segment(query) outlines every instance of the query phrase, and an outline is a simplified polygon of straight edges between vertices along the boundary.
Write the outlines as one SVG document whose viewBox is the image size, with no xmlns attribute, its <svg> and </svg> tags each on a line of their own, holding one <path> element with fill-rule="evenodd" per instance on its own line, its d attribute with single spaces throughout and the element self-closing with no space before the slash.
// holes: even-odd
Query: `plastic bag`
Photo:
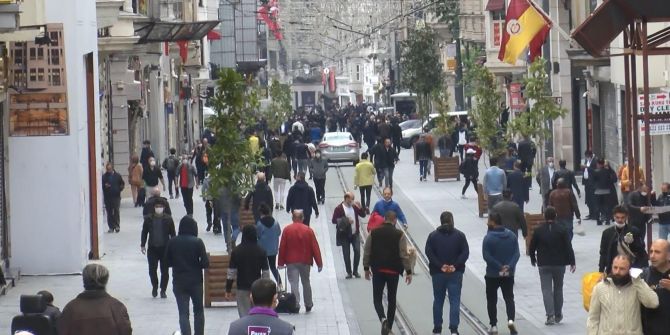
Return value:
<svg viewBox="0 0 670 335">
<path fill-rule="evenodd" d="M 574 228 L 573 231 L 574 234 L 581 236 L 585 236 L 586 233 L 585 232 L 584 228 L 581 223 L 580 221 Z"/>
<path fill-rule="evenodd" d="M 601 281 L 602 273 L 598 272 L 593 272 L 585 274 L 582 278 L 582 286 L 583 306 L 588 313 L 590 307 L 590 303 L 593 290 L 597 283 Z"/>
<path fill-rule="evenodd" d="M 374 229 L 379 227 L 380 226 L 384 223 L 384 217 L 380 215 L 380 214 L 376 212 L 372 212 L 368 221 L 367 226 L 367 231 L 370 232 Z"/>
</svg>

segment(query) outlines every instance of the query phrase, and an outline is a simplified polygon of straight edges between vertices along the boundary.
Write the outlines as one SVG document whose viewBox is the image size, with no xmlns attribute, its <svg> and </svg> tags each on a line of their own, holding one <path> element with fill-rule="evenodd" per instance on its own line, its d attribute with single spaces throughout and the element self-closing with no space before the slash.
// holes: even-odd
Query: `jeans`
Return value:
<svg viewBox="0 0 670 335">
<path fill-rule="evenodd" d="M 354 257 L 353 264 L 353 273 L 358 274 L 358 268 L 360 260 L 360 245 L 361 247 L 360 238 L 360 234 L 357 232 L 343 242 L 342 247 L 343 258 L 344 257 L 345 268 L 348 275 L 352 275 L 351 256 L 351 248 L 353 248 Z"/>
<path fill-rule="evenodd" d="M 237 304 L 238 314 L 240 318 L 247 316 L 252 306 L 251 305 L 250 290 L 242 290 L 238 289 L 236 292 L 236 300 Z"/>
<path fill-rule="evenodd" d="M 573 232 L 574 226 L 573 219 L 558 219 L 557 217 L 556 222 L 557 223 L 563 225 L 567 230 L 569 234 L 570 239 L 572 242 L 573 236 Z"/>
<path fill-rule="evenodd" d="M 668 238 L 670 234 L 670 224 L 659 224 L 659 238 L 668 240 L 670 238 Z"/>
<path fill-rule="evenodd" d="M 300 297 L 299 280 L 301 281 L 303 289 L 304 301 L 305 307 L 311 308 L 314 304 L 312 298 L 312 293 L 310 279 L 310 275 L 311 265 L 305 264 L 293 263 L 295 264 L 287 264 L 287 273 L 289 284 L 290 282 L 291 291 L 296 297 L 296 301 L 300 302 Z"/>
<path fill-rule="evenodd" d="M 203 302 L 203 288 L 202 283 L 189 287 L 182 287 L 173 284 L 173 290 L 176 300 L 178 309 L 180 329 L 182 335 L 192 335 L 191 331 L 189 317 L 189 301 L 192 301 L 193 305 L 194 323 L 194 335 L 204 335 L 204 326 L 205 320 Z"/>
<path fill-rule="evenodd" d="M 486 287 L 487 309 L 490 321 L 490 325 L 494 326 L 497 325 L 497 304 L 498 298 L 497 293 L 499 287 L 502 291 L 502 293 L 505 303 L 507 316 L 508 320 L 515 320 L 515 309 L 513 288 L 514 284 L 514 277 L 485 277 Z"/>
<path fill-rule="evenodd" d="M 427 174 L 428 166 L 428 160 L 421 159 L 419 162 L 420 177 L 425 179 Z"/>
<path fill-rule="evenodd" d="M 157 288 L 159 284 L 157 273 L 158 264 L 160 263 L 161 278 L 160 279 L 160 288 L 162 292 L 166 291 L 168 285 L 169 279 L 169 270 L 166 259 L 165 254 L 165 247 L 153 247 L 149 246 L 147 249 L 147 257 L 149 269 L 149 274 L 151 283 L 153 288 Z"/>
<path fill-rule="evenodd" d="M 239 212 L 239 208 L 234 208 L 227 212 L 226 213 L 226 208 L 222 209 L 221 218 L 224 235 L 224 238 L 229 250 L 232 250 L 232 245 L 237 239 L 239 233 L 240 227 Z"/>
<path fill-rule="evenodd" d="M 539 266 L 539 272 L 542 292 L 546 315 L 549 316 L 562 316 L 563 298 L 563 282 L 565 271 L 565 266 Z"/>
<path fill-rule="evenodd" d="M 382 185 L 382 182 L 384 178 L 384 169 L 382 168 L 376 168 L 376 173 L 379 187 L 383 186 Z"/>
<path fill-rule="evenodd" d="M 109 229 L 113 230 L 120 227 L 120 204 L 121 198 L 113 198 L 111 199 L 105 199 L 105 208 L 107 215 L 107 221 Z"/>
<path fill-rule="evenodd" d="M 181 189 L 183 202 L 187 215 L 192 215 L 193 213 L 193 188 L 182 187 Z"/>
<path fill-rule="evenodd" d="M 277 255 L 275 254 L 276 255 L 271 255 L 267 256 L 270 271 L 271 271 L 275 280 L 278 285 L 281 285 L 282 281 L 281 282 L 281 277 L 277 268 Z"/>
<path fill-rule="evenodd" d="M 386 318 L 387 320 L 389 329 L 392 329 L 392 327 L 396 310 L 396 302 L 397 290 L 400 276 L 396 274 L 388 274 L 374 271 L 372 276 L 373 294 L 373 301 L 376 312 L 380 320 Z M 386 285 L 387 289 L 387 296 L 388 310 L 386 314 L 384 313 L 384 309 L 382 301 L 384 288 Z"/>
<path fill-rule="evenodd" d="M 179 194 L 179 190 L 176 182 L 175 181 L 175 176 L 176 178 L 175 172 L 171 172 L 169 170 L 167 174 L 168 178 L 168 189 L 170 197 L 174 196 L 173 195 L 173 184 L 174 186 L 174 191 L 178 197 Z"/>
<path fill-rule="evenodd" d="M 203 183 L 207 169 L 207 165 L 206 165 L 203 163 L 199 164 L 196 162 L 197 181 L 198 185 L 201 185 Z"/>
<path fill-rule="evenodd" d="M 325 185 L 326 179 L 316 179 L 315 177 L 314 181 L 316 194 L 317 201 L 325 201 Z"/>
<path fill-rule="evenodd" d="M 463 277 L 463 273 L 459 272 L 455 272 L 451 273 L 441 273 L 432 275 L 433 293 L 434 297 L 433 306 L 433 316 L 434 326 L 437 328 L 441 328 L 443 323 L 443 310 L 445 299 L 445 294 L 448 293 L 449 303 L 449 329 L 453 331 L 458 329 L 460 321 L 460 301 Z"/>
<path fill-rule="evenodd" d="M 383 172 L 385 180 L 385 187 L 390 187 L 392 190 L 393 184 L 393 177 L 394 167 L 388 167 L 383 169 Z"/>
<path fill-rule="evenodd" d="M 491 213 L 492 208 L 498 203 L 503 200 L 502 194 L 498 194 L 494 195 L 488 195 L 487 204 L 488 208 L 488 212 Z"/>
<path fill-rule="evenodd" d="M 285 191 L 287 180 L 288 179 L 279 178 L 275 177 L 273 180 L 274 197 L 276 206 L 277 205 L 286 203 L 285 202 Z"/>
<path fill-rule="evenodd" d="M 361 204 L 365 207 L 363 208 L 369 209 L 370 206 L 372 185 L 368 185 L 366 186 L 359 186 L 361 200 Z"/>
</svg>

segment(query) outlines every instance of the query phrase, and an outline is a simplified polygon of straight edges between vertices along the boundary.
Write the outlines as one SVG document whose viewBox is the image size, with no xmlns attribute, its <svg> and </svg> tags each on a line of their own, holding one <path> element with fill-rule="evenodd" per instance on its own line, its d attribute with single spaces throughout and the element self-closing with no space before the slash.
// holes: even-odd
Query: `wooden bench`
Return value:
<svg viewBox="0 0 670 335">
<path fill-rule="evenodd" d="M 222 302 L 226 303 L 223 307 L 236 307 L 236 302 L 235 298 L 236 290 L 235 282 L 231 292 L 233 296 L 231 300 L 226 299 L 225 294 L 225 289 L 228 269 L 230 261 L 230 255 L 211 255 L 208 253 L 210 267 L 204 271 L 204 303 L 205 307 L 212 307 L 212 302 Z"/>
<path fill-rule="evenodd" d="M 526 254 L 529 255 L 528 251 L 530 244 L 535 229 L 544 222 L 544 214 L 533 214 L 525 213 L 525 218 L 527 226 L 527 235 L 525 239 L 526 245 Z"/>
<path fill-rule="evenodd" d="M 478 203 L 479 217 L 482 218 L 485 213 L 488 213 L 488 202 L 486 196 L 484 195 L 483 186 L 480 182 L 476 185 L 478 192 Z"/>
<path fill-rule="evenodd" d="M 436 183 L 440 179 L 449 179 L 454 178 L 458 181 L 460 181 L 459 162 L 459 157 L 433 157 L 434 171 L 434 179 Z"/>
</svg>

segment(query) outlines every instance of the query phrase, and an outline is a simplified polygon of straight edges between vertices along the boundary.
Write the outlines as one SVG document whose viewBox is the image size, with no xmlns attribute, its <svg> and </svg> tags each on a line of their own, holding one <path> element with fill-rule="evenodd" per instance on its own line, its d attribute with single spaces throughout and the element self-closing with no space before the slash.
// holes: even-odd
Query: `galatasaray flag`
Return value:
<svg viewBox="0 0 670 335">
<path fill-rule="evenodd" d="M 521 54 L 528 48 L 530 52 L 530 60 L 533 61 L 541 52 L 541 48 L 551 27 L 550 20 L 541 13 L 527 0 L 511 0 L 507 12 L 504 33 L 498 58 L 502 61 L 514 65 Z"/>
</svg>

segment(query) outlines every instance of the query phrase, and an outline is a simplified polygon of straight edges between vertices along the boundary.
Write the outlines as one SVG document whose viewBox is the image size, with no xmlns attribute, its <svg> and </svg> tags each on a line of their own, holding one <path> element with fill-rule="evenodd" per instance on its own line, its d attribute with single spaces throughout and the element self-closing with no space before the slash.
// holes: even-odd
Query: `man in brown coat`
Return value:
<svg viewBox="0 0 670 335">
<path fill-rule="evenodd" d="M 62 313 L 58 327 L 58 334 L 63 335 L 132 335 L 132 329 L 127 310 L 123 303 L 112 297 L 106 292 L 105 288 L 109 278 L 109 272 L 104 266 L 97 264 L 90 264 L 83 268 L 82 274 L 85 291 L 80 294 L 66 305 Z"/>
<path fill-rule="evenodd" d="M 581 224 L 581 217 L 578 204 L 575 196 L 569 186 L 563 178 L 559 178 L 557 182 L 557 189 L 551 191 L 549 196 L 548 205 L 554 207 L 557 214 L 556 219 L 556 223 L 563 225 L 568 231 L 571 241 L 573 236 L 573 220 L 576 215 L 579 223 Z"/>
</svg>

